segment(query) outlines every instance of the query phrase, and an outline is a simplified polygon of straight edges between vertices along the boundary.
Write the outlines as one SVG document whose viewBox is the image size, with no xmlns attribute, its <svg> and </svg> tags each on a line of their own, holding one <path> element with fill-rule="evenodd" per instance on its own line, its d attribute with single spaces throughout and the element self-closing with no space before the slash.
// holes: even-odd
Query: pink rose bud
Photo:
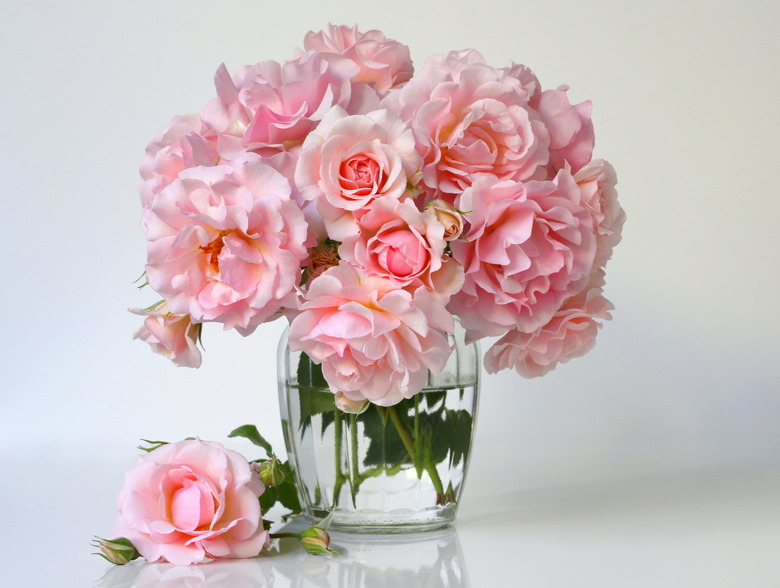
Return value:
<svg viewBox="0 0 780 588">
<path fill-rule="evenodd" d="M 93 545 L 101 551 L 93 553 L 116 565 L 123 565 L 141 556 L 129 539 L 122 537 L 109 540 L 97 537 Z"/>
<path fill-rule="evenodd" d="M 437 219 L 444 227 L 444 237 L 445 241 L 451 241 L 458 238 L 461 234 L 463 230 L 463 219 L 460 213 L 452 205 L 445 201 L 441 200 L 433 200 L 426 207 L 433 212 Z"/>
<path fill-rule="evenodd" d="M 335 404 L 338 409 L 345 413 L 358 415 L 363 413 L 368 407 L 370 403 L 367 399 L 353 400 L 344 395 L 341 391 L 335 394 Z"/>
<path fill-rule="evenodd" d="M 316 555 L 335 553 L 329 549 L 330 538 L 329 534 L 325 530 L 315 526 L 307 529 L 300 534 L 300 541 L 303 547 L 308 553 Z"/>
<path fill-rule="evenodd" d="M 285 471 L 278 459 L 274 457 L 274 458 L 261 463 L 258 469 L 258 473 L 263 483 L 270 487 L 279 485 L 285 478 Z"/>
</svg>

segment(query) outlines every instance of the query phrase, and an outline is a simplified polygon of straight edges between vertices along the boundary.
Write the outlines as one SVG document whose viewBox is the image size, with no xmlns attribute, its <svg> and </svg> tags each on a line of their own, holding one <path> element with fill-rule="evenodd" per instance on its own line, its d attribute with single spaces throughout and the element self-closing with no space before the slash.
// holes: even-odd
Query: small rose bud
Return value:
<svg viewBox="0 0 780 588">
<path fill-rule="evenodd" d="M 316 555 L 328 553 L 334 553 L 329 549 L 330 539 L 329 534 L 323 529 L 315 526 L 307 529 L 299 535 L 301 544 L 308 553 Z"/>
<path fill-rule="evenodd" d="M 92 545 L 101 551 L 93 553 L 102 557 L 113 564 L 122 565 L 141 556 L 129 539 L 122 537 L 109 540 L 98 537 L 95 537 L 95 541 Z"/>
<path fill-rule="evenodd" d="M 336 392 L 335 397 L 335 404 L 338 409 L 345 413 L 352 414 L 363 414 L 370 404 L 368 400 L 353 400 L 344 395 L 342 392 Z"/>
<path fill-rule="evenodd" d="M 431 210 L 438 220 L 444 227 L 444 237 L 445 241 L 451 241 L 456 239 L 462 234 L 464 222 L 460 213 L 450 204 L 442 200 L 433 200 L 425 207 Z"/>
<path fill-rule="evenodd" d="M 279 460 L 276 457 L 261 463 L 258 468 L 258 472 L 259 476 L 265 485 L 270 486 L 277 486 L 285 479 L 286 475 L 283 467 Z"/>
</svg>

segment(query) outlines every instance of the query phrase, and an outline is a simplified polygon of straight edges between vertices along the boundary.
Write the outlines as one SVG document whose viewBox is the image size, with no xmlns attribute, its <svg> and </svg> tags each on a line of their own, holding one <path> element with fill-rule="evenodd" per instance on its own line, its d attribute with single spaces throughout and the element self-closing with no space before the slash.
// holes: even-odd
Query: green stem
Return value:
<svg viewBox="0 0 780 588">
<path fill-rule="evenodd" d="M 387 409 L 401 439 L 414 464 L 418 464 L 418 458 L 415 451 L 414 442 L 409 433 L 404 426 L 394 406 L 392 406 Z M 424 467 L 428 472 L 435 489 L 439 496 L 444 496 L 445 493 L 441 479 L 435 466 L 431 461 L 429 457 L 425 459 Z"/>
<path fill-rule="evenodd" d="M 298 533 L 286 532 L 282 532 L 280 533 L 271 533 L 269 536 L 274 539 L 287 538 L 300 538 L 300 535 Z"/>
<path fill-rule="evenodd" d="M 343 440 L 342 415 L 340 410 L 335 410 L 334 417 L 335 454 L 335 467 L 336 471 L 334 487 L 334 492 L 332 509 L 335 509 L 338 503 L 341 489 L 345 480 L 342 470 L 342 450 Z"/>
<path fill-rule="evenodd" d="M 356 502 L 356 494 L 361 481 L 359 472 L 358 455 L 358 430 L 357 415 L 351 415 L 349 424 L 350 430 L 350 446 L 351 473 L 350 486 L 352 497 L 353 507 L 357 509 Z"/>
</svg>

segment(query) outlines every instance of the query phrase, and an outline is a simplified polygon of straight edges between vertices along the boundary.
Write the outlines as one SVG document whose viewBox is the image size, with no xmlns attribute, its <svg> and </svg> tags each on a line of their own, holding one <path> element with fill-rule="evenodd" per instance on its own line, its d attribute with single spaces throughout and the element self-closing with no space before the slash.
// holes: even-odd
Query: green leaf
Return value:
<svg viewBox="0 0 780 588">
<path fill-rule="evenodd" d="M 358 422 L 362 422 L 364 426 L 364 435 L 369 441 L 366 456 L 363 462 L 366 466 L 374 466 L 391 468 L 412 463 L 411 458 L 400 436 L 384 410 L 376 410 L 380 408 L 372 404 L 363 414 L 359 415 Z M 404 400 L 396 406 L 400 417 L 407 430 L 412 430 L 413 424 L 409 420 L 407 407 L 403 405 L 409 401 Z"/>
<path fill-rule="evenodd" d="M 279 500 L 283 506 L 291 511 L 291 514 L 299 514 L 302 510 L 298 497 L 297 490 L 294 483 L 291 478 L 286 478 L 284 482 L 277 487 L 278 495 Z"/>
<path fill-rule="evenodd" d="M 260 495 L 259 500 L 262 513 L 264 514 L 270 511 L 271 508 L 277 503 L 278 499 L 277 487 L 266 487 L 262 495 Z"/>
<path fill-rule="evenodd" d="M 301 353 L 297 371 L 297 378 L 299 387 L 326 389 L 328 388 L 328 384 L 322 373 L 322 366 L 313 362 L 309 356 L 305 353 Z"/>
<path fill-rule="evenodd" d="M 314 363 L 307 354 L 302 353 L 298 364 L 297 374 L 300 414 L 299 430 L 302 437 L 311 424 L 311 418 L 316 415 L 322 415 L 322 430 L 323 434 L 329 425 L 333 423 L 333 415 L 336 410 L 333 395 L 322 373 L 321 365 Z"/>
<path fill-rule="evenodd" d="M 266 450 L 265 451 L 270 459 L 273 455 L 273 449 L 269 442 L 261 436 L 255 425 L 248 425 L 248 424 L 237 428 L 228 435 L 229 438 L 242 437 L 247 439 L 256 445 Z"/>
</svg>

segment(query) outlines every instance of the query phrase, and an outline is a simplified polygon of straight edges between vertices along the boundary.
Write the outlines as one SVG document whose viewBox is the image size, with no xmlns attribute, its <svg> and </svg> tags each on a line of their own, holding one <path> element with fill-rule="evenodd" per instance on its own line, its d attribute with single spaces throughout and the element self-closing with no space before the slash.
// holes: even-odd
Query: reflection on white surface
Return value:
<svg viewBox="0 0 780 588">
<path fill-rule="evenodd" d="M 248 559 L 246 560 L 222 561 L 193 566 L 177 566 L 169 564 L 132 564 L 111 567 L 98 584 L 96 588 L 199 588 L 203 587 L 216 588 L 252 588 L 269 586 L 262 560 Z"/>
<path fill-rule="evenodd" d="M 364 588 L 465 587 L 469 585 L 465 561 L 456 530 L 451 527 L 439 531 L 409 535 L 364 536 L 333 533 L 332 542 L 334 547 L 343 551 L 342 556 L 326 562 L 310 580 L 305 568 L 300 582 L 293 585 L 297 587 L 326 586 L 334 588 Z M 310 567 L 311 572 L 315 571 L 313 562 Z"/>
<path fill-rule="evenodd" d="M 97 584 L 95 588 L 199 588 L 203 587 L 250 588 L 265 586 L 300 588 L 316 587 L 331 588 L 465 588 L 470 586 L 463 554 L 456 530 L 451 527 L 439 531 L 405 535 L 388 535 L 364 536 L 333 533 L 331 546 L 341 552 L 337 557 L 307 555 L 298 545 L 296 540 L 284 539 L 270 552 L 258 558 L 245 560 L 222 561 L 192 566 L 137 563 L 111 567 Z"/>
</svg>

